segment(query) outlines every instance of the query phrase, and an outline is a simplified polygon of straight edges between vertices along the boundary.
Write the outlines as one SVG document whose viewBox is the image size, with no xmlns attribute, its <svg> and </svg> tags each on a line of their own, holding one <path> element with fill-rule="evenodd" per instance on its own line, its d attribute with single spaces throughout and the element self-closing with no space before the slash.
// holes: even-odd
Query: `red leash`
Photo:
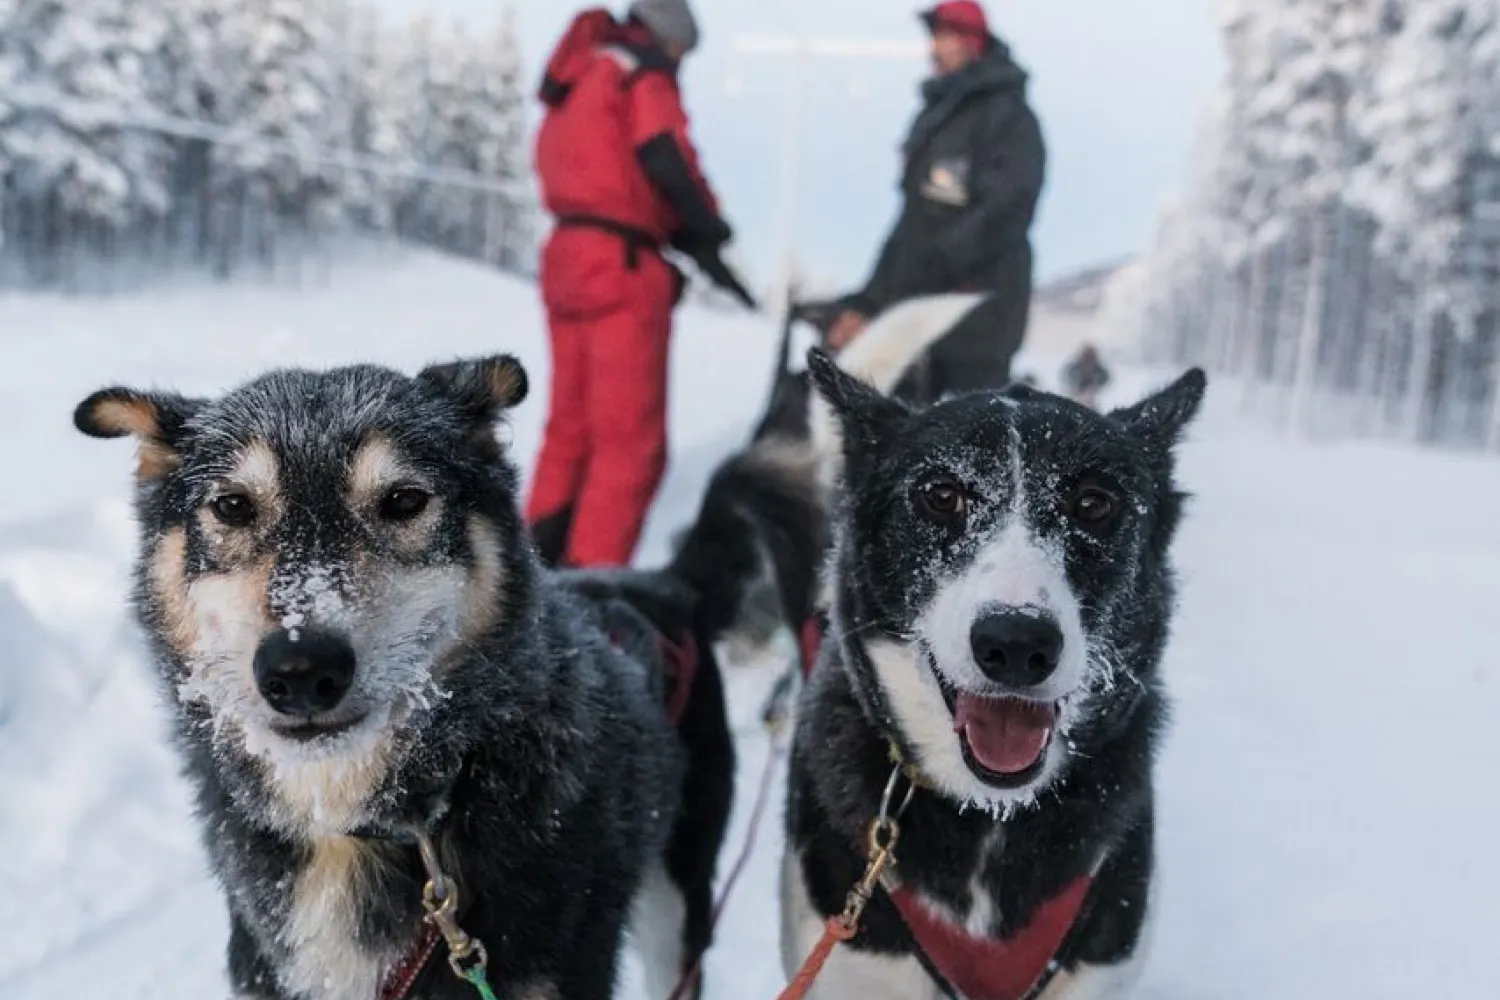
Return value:
<svg viewBox="0 0 1500 1000">
<path fill-rule="evenodd" d="M 716 929 L 735 887 L 755 849 L 770 799 L 770 792 L 776 767 L 785 755 L 785 749 L 777 733 L 773 731 L 765 765 L 762 769 L 759 784 L 746 835 L 739 854 L 721 890 L 712 914 L 710 930 Z M 683 974 L 667 1000 L 684 1000 L 700 973 L 703 959 L 701 954 Z"/>
</svg>

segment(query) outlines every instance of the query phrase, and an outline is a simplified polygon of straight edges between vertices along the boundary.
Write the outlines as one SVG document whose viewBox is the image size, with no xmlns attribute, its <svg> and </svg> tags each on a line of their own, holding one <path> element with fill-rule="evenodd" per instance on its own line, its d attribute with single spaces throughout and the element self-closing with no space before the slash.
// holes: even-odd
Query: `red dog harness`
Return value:
<svg viewBox="0 0 1500 1000">
<path fill-rule="evenodd" d="M 686 710 L 698 668 L 699 656 L 694 634 L 690 630 L 685 633 L 681 643 L 675 643 L 664 634 L 659 636 L 659 640 L 669 693 L 667 705 L 668 718 L 674 727 L 679 724 Z"/>
<path fill-rule="evenodd" d="M 699 663 L 699 653 L 695 636 L 690 629 L 684 632 L 681 642 L 675 642 L 663 632 L 656 635 L 667 691 L 667 712 L 669 720 L 674 727 L 680 723 L 689 702 Z M 610 641 L 618 649 L 623 648 L 623 638 L 619 635 L 611 632 Z"/>
<path fill-rule="evenodd" d="M 803 623 L 798 638 L 803 680 L 810 678 L 817 661 L 821 646 L 826 623 L 821 614 L 815 613 Z"/>
<path fill-rule="evenodd" d="M 923 956 L 957 994 L 970 1000 L 1031 1000 L 1041 994 L 1058 970 L 1056 956 L 1077 921 L 1093 880 L 1085 875 L 1069 884 L 1060 894 L 1042 904 L 1029 924 L 1004 939 L 975 936 L 937 915 L 908 888 L 900 887 L 887 891 Z"/>
<path fill-rule="evenodd" d="M 413 949 L 385 977 L 375 1000 L 406 1000 L 417 979 L 426 967 L 442 939 L 439 931 L 435 925 L 424 921 L 422 935 Z"/>
<path fill-rule="evenodd" d="M 930 973 L 940 977 L 940 985 L 968 1000 L 1034 1000 L 1045 990 L 1059 970 L 1056 958 L 1070 932 L 1077 923 L 1094 880 L 1092 875 L 1081 876 L 1040 906 L 1030 922 L 1006 938 L 980 937 L 934 913 L 912 890 L 890 874 L 881 882 L 898 911 Z M 812 675 L 826 630 L 826 620 L 817 614 L 805 621 L 798 636 L 804 681 Z"/>
</svg>

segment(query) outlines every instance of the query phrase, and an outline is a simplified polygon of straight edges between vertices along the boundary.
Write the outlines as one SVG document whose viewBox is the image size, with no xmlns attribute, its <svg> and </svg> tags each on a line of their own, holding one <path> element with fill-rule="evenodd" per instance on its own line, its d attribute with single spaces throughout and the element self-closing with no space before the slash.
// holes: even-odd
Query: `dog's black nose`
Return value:
<svg viewBox="0 0 1500 1000">
<path fill-rule="evenodd" d="M 1043 683 L 1057 668 L 1063 651 L 1064 637 L 1054 618 L 1029 609 L 1002 609 L 988 612 L 974 622 L 971 628 L 971 648 L 976 663 L 985 676 L 998 683 L 1017 688 L 1028 688 Z"/>
<path fill-rule="evenodd" d="M 259 692 L 269 705 L 278 712 L 286 715 L 309 716 L 331 711 L 340 703 L 352 685 L 355 673 L 356 659 L 353 648 L 346 640 L 326 632 L 304 629 L 293 632 L 283 629 L 271 634 L 262 641 L 254 656 L 253 670 Z"/>
</svg>

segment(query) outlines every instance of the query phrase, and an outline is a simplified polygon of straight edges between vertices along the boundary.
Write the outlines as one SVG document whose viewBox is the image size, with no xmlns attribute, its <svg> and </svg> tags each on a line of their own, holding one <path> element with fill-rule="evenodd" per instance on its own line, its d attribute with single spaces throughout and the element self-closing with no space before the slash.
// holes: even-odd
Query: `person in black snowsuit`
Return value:
<svg viewBox="0 0 1500 1000">
<path fill-rule="evenodd" d="M 858 336 L 870 319 L 903 300 L 918 296 L 956 292 L 990 292 L 984 302 L 931 350 L 925 368 L 903 390 L 907 396 L 934 400 L 949 392 L 1002 387 L 1009 381 L 1010 363 L 1026 332 L 1032 287 L 1032 252 L 1028 234 L 1044 182 L 1046 152 L 1040 126 L 1026 99 L 1027 74 L 1013 60 L 1009 48 L 992 33 L 981 7 L 972 0 L 949 0 L 919 15 L 931 32 L 936 75 L 922 85 L 924 104 L 904 144 L 903 209 L 864 288 L 843 301 L 844 309 L 827 334 L 829 346 L 837 350 Z"/>
</svg>

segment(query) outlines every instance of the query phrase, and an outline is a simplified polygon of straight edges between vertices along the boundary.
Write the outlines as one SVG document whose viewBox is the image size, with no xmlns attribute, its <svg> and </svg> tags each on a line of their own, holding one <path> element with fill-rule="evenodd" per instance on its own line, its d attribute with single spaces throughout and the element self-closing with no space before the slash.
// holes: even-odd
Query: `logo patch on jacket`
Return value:
<svg viewBox="0 0 1500 1000">
<path fill-rule="evenodd" d="M 969 203 L 968 177 L 969 173 L 969 162 L 967 158 L 949 158 L 934 162 L 920 190 L 924 198 L 941 203 L 961 207 Z"/>
</svg>

